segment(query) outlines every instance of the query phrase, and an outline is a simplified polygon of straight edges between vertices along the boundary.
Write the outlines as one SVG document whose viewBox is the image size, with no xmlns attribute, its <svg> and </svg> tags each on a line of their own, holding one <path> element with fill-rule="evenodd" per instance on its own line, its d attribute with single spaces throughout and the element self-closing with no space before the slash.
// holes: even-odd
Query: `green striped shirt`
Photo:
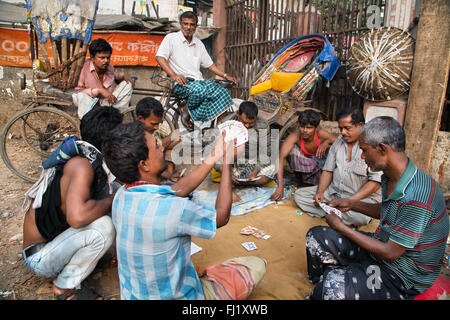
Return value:
<svg viewBox="0 0 450 320">
<path fill-rule="evenodd" d="M 409 157 L 409 164 L 397 183 L 390 197 L 386 199 L 386 184 L 389 179 L 386 175 L 382 175 L 382 205 L 380 223 L 374 235 L 375 238 L 386 243 L 389 239 L 407 248 L 403 254 L 393 262 L 382 261 L 400 277 L 406 287 L 415 289 L 422 293 L 431 286 L 439 274 L 445 251 L 449 228 L 449 219 L 446 208 L 444 196 L 438 184 L 430 177 L 417 168 Z"/>
</svg>

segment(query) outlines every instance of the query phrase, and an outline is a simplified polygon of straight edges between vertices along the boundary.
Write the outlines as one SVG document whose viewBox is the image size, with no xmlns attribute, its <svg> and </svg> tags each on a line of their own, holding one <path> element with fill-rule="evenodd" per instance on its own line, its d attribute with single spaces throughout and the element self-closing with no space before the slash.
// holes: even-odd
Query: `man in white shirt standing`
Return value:
<svg viewBox="0 0 450 320">
<path fill-rule="evenodd" d="M 177 32 L 168 34 L 163 40 L 156 54 L 156 60 L 169 77 L 175 81 L 174 93 L 184 98 L 188 98 L 187 106 L 194 121 L 208 121 L 216 118 L 233 104 L 228 90 L 215 83 L 208 80 L 204 80 L 200 68 L 207 68 L 216 75 L 237 84 L 237 79 L 221 71 L 213 62 L 201 40 L 194 36 L 197 27 L 198 17 L 192 12 L 188 11 L 180 15 L 180 20 L 181 30 Z M 182 118 L 184 126 L 191 127 L 187 120 L 185 113 Z M 187 86 L 187 78 L 192 78 L 197 81 L 192 82 Z"/>
</svg>

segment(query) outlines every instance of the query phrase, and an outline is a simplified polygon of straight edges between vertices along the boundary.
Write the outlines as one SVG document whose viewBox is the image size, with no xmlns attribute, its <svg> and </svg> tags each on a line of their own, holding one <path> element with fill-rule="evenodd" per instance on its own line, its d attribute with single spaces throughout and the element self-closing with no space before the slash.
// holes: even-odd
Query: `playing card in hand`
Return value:
<svg viewBox="0 0 450 320">
<path fill-rule="evenodd" d="M 322 202 L 319 204 L 322 209 L 328 214 L 335 213 L 337 215 L 342 219 L 342 212 L 339 210 L 330 206 L 326 205 L 326 204 Z"/>
<path fill-rule="evenodd" d="M 237 147 L 243 144 L 248 141 L 248 132 L 244 125 L 240 122 L 235 120 L 230 120 L 225 122 L 218 125 L 218 129 L 222 132 L 225 131 L 225 142 L 228 142 L 234 140 L 232 139 L 237 139 L 235 145 L 234 143 L 234 147 Z"/>
</svg>

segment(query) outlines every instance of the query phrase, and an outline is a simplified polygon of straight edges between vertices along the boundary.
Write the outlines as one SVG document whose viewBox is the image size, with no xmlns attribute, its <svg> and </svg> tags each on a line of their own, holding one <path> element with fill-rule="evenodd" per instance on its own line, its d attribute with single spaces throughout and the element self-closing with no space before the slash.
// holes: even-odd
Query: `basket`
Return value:
<svg viewBox="0 0 450 320">
<path fill-rule="evenodd" d="M 347 79 L 355 92 L 365 99 L 372 101 L 384 101 L 391 100 L 409 90 L 410 84 L 410 78 L 413 64 L 414 42 L 413 38 L 406 32 L 396 28 L 382 28 L 378 29 L 373 29 L 361 36 L 351 47 L 349 53 L 347 72 Z"/>
</svg>

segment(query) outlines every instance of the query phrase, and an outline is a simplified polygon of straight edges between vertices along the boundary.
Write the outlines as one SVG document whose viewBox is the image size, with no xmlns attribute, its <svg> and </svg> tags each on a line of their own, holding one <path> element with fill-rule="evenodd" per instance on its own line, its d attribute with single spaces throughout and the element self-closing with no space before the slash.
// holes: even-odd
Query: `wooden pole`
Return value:
<svg viewBox="0 0 450 320">
<path fill-rule="evenodd" d="M 418 167 L 425 172 L 429 171 L 439 129 L 444 104 L 450 65 L 450 2 L 446 0 L 427 0 L 421 2 L 418 29 L 411 80 L 411 84 L 404 127 L 406 134 L 406 151 Z"/>
<path fill-rule="evenodd" d="M 73 87 L 75 74 L 77 67 L 77 62 L 75 61 L 71 64 L 70 69 L 69 76 L 67 84 L 67 88 Z M 75 56 L 79 53 L 82 41 L 82 40 L 77 39 L 75 45 L 73 56 Z"/>
<path fill-rule="evenodd" d="M 52 52 L 54 61 L 54 65 L 55 69 L 58 69 L 59 67 L 59 54 L 58 52 L 56 43 L 54 39 L 49 39 L 51 40 Z M 61 78 L 59 73 L 56 73 L 55 76 L 55 80 L 59 88 Z"/>
</svg>

